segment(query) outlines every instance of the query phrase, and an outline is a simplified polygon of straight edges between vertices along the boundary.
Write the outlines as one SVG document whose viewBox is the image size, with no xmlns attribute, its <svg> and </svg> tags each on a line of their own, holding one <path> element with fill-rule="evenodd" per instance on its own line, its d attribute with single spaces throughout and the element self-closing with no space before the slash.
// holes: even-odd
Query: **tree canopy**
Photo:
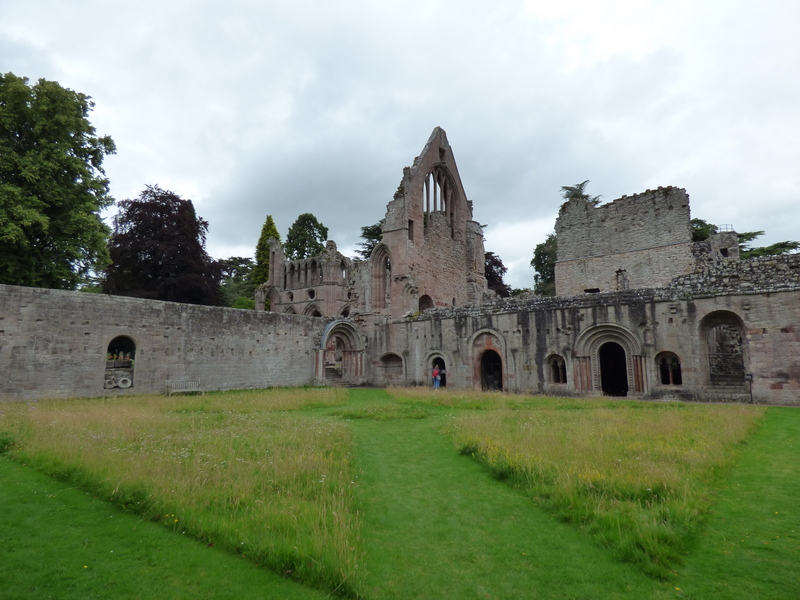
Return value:
<svg viewBox="0 0 800 600">
<path fill-rule="evenodd" d="M 800 242 L 796 241 L 782 241 L 771 245 L 760 247 L 751 246 L 753 241 L 766 233 L 763 231 L 757 231 L 737 233 L 740 256 L 741 259 L 747 259 L 762 256 L 774 256 L 789 253 L 794 251 L 800 249 Z M 692 235 L 692 240 L 696 242 L 707 240 L 710 236 L 719 232 L 719 227 L 702 219 L 695 218 L 691 219 Z"/>
<path fill-rule="evenodd" d="M 382 230 L 385 219 L 382 219 L 375 224 L 361 227 L 361 237 L 364 241 L 358 243 L 359 248 L 356 251 L 358 257 L 365 260 L 369 259 L 374 248 L 382 240 Z"/>
<path fill-rule="evenodd" d="M 561 192 L 562 196 L 565 200 L 569 200 L 577 198 L 584 200 L 596 206 L 601 200 L 602 196 L 590 196 L 585 190 L 590 180 L 586 180 L 571 186 L 561 186 Z"/>
<path fill-rule="evenodd" d="M 273 238 L 280 242 L 281 238 L 274 221 L 272 215 L 267 215 L 265 222 L 262 228 L 255 252 L 256 262 L 252 274 L 252 282 L 254 286 L 260 285 L 266 282 L 269 278 L 270 258 L 269 239 Z"/>
<path fill-rule="evenodd" d="M 318 221 L 312 213 L 304 213 L 299 216 L 289 230 L 283 248 L 288 260 L 296 260 L 318 255 L 323 251 L 328 234 L 328 228 Z"/>
<path fill-rule="evenodd" d="M 557 239 L 555 233 L 550 233 L 547 237 L 545 241 L 537 245 L 534 250 L 534 254 L 530 264 L 534 269 L 534 292 L 540 295 L 547 296 L 551 296 L 555 295 L 555 265 L 557 257 Z"/>
<path fill-rule="evenodd" d="M 485 277 L 487 281 L 488 289 L 495 291 L 501 297 L 507 297 L 511 295 L 511 287 L 504 282 L 504 276 L 507 272 L 507 269 L 500 258 L 492 252 L 485 252 Z"/>
<path fill-rule="evenodd" d="M 255 261 L 249 257 L 231 257 L 217 261 L 217 265 L 221 272 L 222 280 L 220 287 L 223 305 L 234 308 L 255 309 L 253 274 L 255 267 Z"/>
<path fill-rule="evenodd" d="M 26 78 L 7 73 L 0 75 L 0 283 L 74 290 L 91 272 L 104 267 L 108 261 L 107 241 L 109 230 L 100 218 L 99 211 L 113 203 L 102 165 L 105 156 L 115 152 L 114 142 L 107 136 L 99 136 L 87 118 L 94 105 L 89 96 L 62 87 L 56 82 L 41 79 L 31 86 Z"/>
<path fill-rule="evenodd" d="M 218 304 L 220 267 L 206 254 L 205 245 L 208 223 L 196 215 L 192 201 L 156 186 L 147 186 L 137 199 L 119 201 L 120 210 L 114 219 L 114 228 L 109 247 L 112 262 L 107 269 L 103 286 L 105 293 L 186 303 L 210 305 Z"/>
</svg>

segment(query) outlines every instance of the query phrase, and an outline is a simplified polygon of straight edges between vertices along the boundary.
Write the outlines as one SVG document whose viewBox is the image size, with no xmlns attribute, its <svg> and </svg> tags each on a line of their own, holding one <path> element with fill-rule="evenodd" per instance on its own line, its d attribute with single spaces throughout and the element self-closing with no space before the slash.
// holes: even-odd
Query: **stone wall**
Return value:
<svg viewBox="0 0 800 600">
<path fill-rule="evenodd" d="M 689 199 L 684 189 L 666 187 L 619 199 L 608 204 L 596 207 L 590 202 L 580 199 L 574 199 L 562 204 L 555 228 L 558 242 L 558 260 L 556 264 L 556 291 L 558 295 L 576 295 L 590 289 L 609 291 L 664 286 L 676 275 L 692 272 L 695 267 L 690 228 Z"/>
<path fill-rule="evenodd" d="M 314 357 L 326 320 L 301 316 L 202 306 L 84 293 L 0 285 L 0 398 L 7 399 L 104 395 L 131 393 L 161 393 L 167 380 L 198 379 L 205 390 L 255 388 L 302 385 L 314 383 Z M 118 336 L 126 336 L 135 343 L 133 386 L 127 389 L 105 389 L 106 357 L 109 343 Z"/>
<path fill-rule="evenodd" d="M 445 358 L 450 388 L 481 388 L 480 354 L 484 349 L 476 342 L 481 336 L 492 335 L 503 363 L 503 390 L 514 392 L 534 392 L 564 395 L 603 395 L 598 349 L 606 342 L 618 343 L 626 350 L 628 397 L 749 402 L 750 394 L 749 382 L 718 386 L 710 383 L 709 352 L 705 336 L 712 319 L 724 317 L 741 324 L 745 371 L 753 376 L 753 398 L 759 402 L 800 405 L 800 329 L 797 325 L 800 299 L 800 288 L 782 291 L 711 295 L 699 299 L 673 290 L 642 290 L 561 298 L 499 301 L 490 305 L 431 310 L 401 325 L 403 342 L 408 348 L 406 369 L 408 381 L 426 386 L 431 363 L 438 355 Z M 674 353 L 680 361 L 682 381 L 679 385 L 662 384 L 657 359 L 664 352 Z M 566 363 L 567 383 L 554 382 L 546 364 L 551 356 L 561 356 Z"/>
</svg>

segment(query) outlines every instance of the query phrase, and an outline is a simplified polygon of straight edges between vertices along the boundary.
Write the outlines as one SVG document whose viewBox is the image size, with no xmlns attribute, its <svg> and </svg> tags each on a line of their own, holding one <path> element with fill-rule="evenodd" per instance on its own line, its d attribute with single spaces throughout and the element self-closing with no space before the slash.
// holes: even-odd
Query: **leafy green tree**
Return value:
<svg viewBox="0 0 800 600">
<path fill-rule="evenodd" d="M 365 260 L 369 259 L 374 248 L 382 240 L 382 230 L 385 220 L 386 219 L 382 219 L 375 224 L 361 227 L 361 237 L 364 241 L 359 243 L 359 249 L 356 250 L 358 257 Z"/>
<path fill-rule="evenodd" d="M 545 241 L 537 245 L 534 250 L 534 254 L 530 264 L 534 269 L 534 292 L 543 296 L 555 296 L 555 265 L 557 257 L 557 239 L 555 233 L 550 233 L 547 237 Z"/>
<path fill-rule="evenodd" d="M 738 234 L 738 240 L 740 251 L 740 258 L 745 259 L 764 256 L 775 256 L 790 253 L 800 249 L 800 242 L 794 241 L 783 241 L 768 246 L 758 247 L 751 246 L 752 241 L 764 234 L 764 231 L 755 231 L 753 232 L 745 232 Z"/>
<path fill-rule="evenodd" d="M 585 200 L 595 206 L 600 202 L 602 196 L 591 196 L 584 191 L 590 180 L 586 180 L 581 183 L 578 183 L 572 186 L 561 186 L 561 192 L 562 196 L 565 200 L 569 200 L 577 198 Z"/>
<path fill-rule="evenodd" d="M 255 285 L 253 281 L 253 274 L 256 266 L 254 260 L 248 257 L 230 257 L 216 262 L 221 272 L 222 280 L 220 287 L 223 305 L 236 308 L 255 308 Z"/>
<path fill-rule="evenodd" d="M 288 260 L 296 260 L 318 255 L 324 250 L 324 245 L 328 235 L 328 228 L 321 224 L 312 213 L 304 213 L 299 216 L 289 230 L 283 248 Z"/>
<path fill-rule="evenodd" d="M 499 296 L 504 298 L 511 295 L 511 287 L 504 282 L 504 276 L 507 272 L 507 269 L 500 258 L 492 252 L 485 252 L 485 277 L 487 281 L 487 285 L 488 289 L 495 291 Z"/>
<path fill-rule="evenodd" d="M 115 145 L 109 136 L 99 136 L 87 118 L 94 105 L 89 96 L 61 87 L 58 83 L 41 79 L 32 86 L 26 78 L 0 73 L 0 283 L 74 290 L 92 271 L 102 269 L 108 262 L 107 240 L 110 229 L 100 219 L 99 211 L 113 203 L 102 166 L 104 156 L 115 153 Z"/>
<path fill-rule="evenodd" d="M 157 186 L 148 186 L 136 199 L 119 201 L 120 211 L 114 219 L 114 230 L 109 247 L 112 262 L 107 269 L 103 286 L 105 293 L 195 304 L 214 305 L 219 303 L 219 265 L 207 255 L 205 245 L 208 223 L 196 215 L 192 202 Z"/>
<path fill-rule="evenodd" d="M 764 231 L 755 231 L 738 233 L 738 241 L 741 260 L 762 256 L 774 256 L 789 253 L 794 251 L 800 249 L 800 242 L 794 241 L 785 241 L 762 247 L 754 247 L 750 244 L 756 239 L 764 234 Z M 696 242 L 707 240 L 710 236 L 719 232 L 719 227 L 704 220 L 695 218 L 691 220 L 692 234 L 692 240 Z"/>
<path fill-rule="evenodd" d="M 273 238 L 280 242 L 281 238 L 274 221 L 272 215 L 267 215 L 255 251 L 256 261 L 252 274 L 252 282 L 255 287 L 266 282 L 269 278 L 270 260 L 269 239 Z"/>
<path fill-rule="evenodd" d="M 695 218 L 690 220 L 690 224 L 692 231 L 692 241 L 697 242 L 706 240 L 712 235 L 718 233 L 718 226 L 710 223 L 702 219 Z"/>
</svg>

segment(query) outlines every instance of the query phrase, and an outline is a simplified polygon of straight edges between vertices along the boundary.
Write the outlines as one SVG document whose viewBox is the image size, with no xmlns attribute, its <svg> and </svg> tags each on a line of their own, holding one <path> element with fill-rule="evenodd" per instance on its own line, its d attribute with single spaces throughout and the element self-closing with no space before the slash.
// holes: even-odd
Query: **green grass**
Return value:
<svg viewBox="0 0 800 600">
<path fill-rule="evenodd" d="M 277 538 L 306 563 L 323 563 L 340 575 L 325 580 L 309 566 L 289 574 L 326 589 L 371 599 L 414 598 L 620 598 L 773 599 L 800 597 L 800 551 L 795 505 L 800 492 L 800 410 L 770 407 L 755 433 L 747 423 L 748 407 L 590 401 L 422 390 L 354 390 L 334 393 L 306 390 L 214 394 L 201 397 L 78 401 L 0 406 L 0 442 L 18 461 L 0 461 L 1 514 L 0 587 L 2 598 L 85 597 L 226 597 L 234 588 L 237 598 L 320 598 L 319 593 L 265 571 L 286 572 L 269 545 Z M 543 445 L 566 473 L 582 474 L 577 456 L 590 456 L 601 467 L 613 455 L 632 468 L 609 468 L 602 496 L 625 513 L 619 497 L 641 503 L 641 477 L 694 478 L 689 490 L 704 499 L 680 544 L 669 581 L 659 580 L 603 540 L 589 521 L 569 517 L 564 508 L 551 506 L 519 476 L 524 456 L 537 446 L 539 463 L 544 462 Z M 480 451 L 480 441 L 491 438 L 499 457 L 505 443 L 513 442 L 518 454 L 506 454 L 501 469 L 493 467 L 491 453 Z M 180 477 L 204 483 L 172 495 L 158 480 Z M 18 464 L 32 461 L 74 483 L 54 481 Z M 256 519 L 250 506 L 290 495 Z M 151 480 L 122 459 L 128 455 L 156 471 Z M 51 458 L 37 460 L 31 445 L 38 432 Z M 166 502 L 171 508 L 152 513 L 135 505 Z M 328 552 L 327 541 L 347 541 L 347 552 Z M 249 535 L 245 560 L 231 541 Z M 119 510 L 121 505 L 158 520 L 154 524 Z M 282 525 L 281 531 L 263 529 L 263 518 Z M 229 569 L 225 560 L 246 569 L 228 576 Z M 118 563 L 118 547 L 124 547 L 126 563 Z M 217 471 L 228 471 L 233 480 L 216 478 Z M 77 483 L 96 495 L 69 488 Z M 262 553 L 251 551 L 258 537 Z M 234 468 L 218 468 L 223 459 Z"/>
<path fill-rule="evenodd" d="M 326 594 L 308 588 L 255 566 L 252 562 L 121 511 L 118 507 L 4 457 L 0 457 L 0 594 L 4 600 L 43 599 L 138 599 L 167 598 L 176 600 L 219 599 L 311 600 L 325 598 Z"/>
</svg>

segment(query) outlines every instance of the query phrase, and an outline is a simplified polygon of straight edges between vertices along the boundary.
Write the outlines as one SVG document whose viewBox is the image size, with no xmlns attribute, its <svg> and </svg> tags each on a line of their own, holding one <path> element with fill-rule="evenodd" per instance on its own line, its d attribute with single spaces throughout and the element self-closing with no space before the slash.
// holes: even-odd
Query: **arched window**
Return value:
<svg viewBox="0 0 800 600">
<path fill-rule="evenodd" d="M 390 293 L 391 262 L 388 250 L 384 245 L 379 245 L 373 251 L 372 260 L 372 307 L 374 311 L 379 311 L 387 307 Z"/>
<path fill-rule="evenodd" d="M 682 385 L 681 364 L 677 355 L 671 352 L 661 352 L 656 357 L 656 365 L 658 372 L 659 382 L 663 385 Z"/>
<path fill-rule="evenodd" d="M 559 384 L 567 384 L 567 379 L 566 366 L 564 358 L 558 355 L 551 355 L 547 360 L 547 365 L 548 379 L 550 383 Z"/>
<path fill-rule="evenodd" d="M 133 387 L 136 349 L 135 343 L 132 338 L 125 336 L 117 336 L 107 345 L 107 351 L 104 384 L 104 389 L 120 388 L 125 389 Z"/>
<path fill-rule="evenodd" d="M 428 295 L 422 295 L 419 300 L 419 310 L 422 311 L 429 309 L 434 308 L 434 302 L 432 298 Z"/>
</svg>

